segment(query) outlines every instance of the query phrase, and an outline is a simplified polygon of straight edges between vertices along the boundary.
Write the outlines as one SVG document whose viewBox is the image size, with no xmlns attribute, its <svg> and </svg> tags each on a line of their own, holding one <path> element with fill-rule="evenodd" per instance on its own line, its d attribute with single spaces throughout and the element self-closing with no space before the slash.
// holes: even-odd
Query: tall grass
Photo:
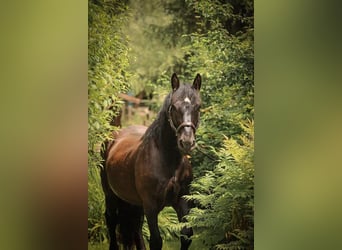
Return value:
<svg viewBox="0 0 342 250">
<path fill-rule="evenodd" d="M 107 229 L 104 216 L 105 206 L 104 194 L 102 190 L 100 177 L 99 173 L 99 169 L 94 167 L 90 167 L 92 168 L 88 168 L 88 242 L 107 242 Z"/>
</svg>

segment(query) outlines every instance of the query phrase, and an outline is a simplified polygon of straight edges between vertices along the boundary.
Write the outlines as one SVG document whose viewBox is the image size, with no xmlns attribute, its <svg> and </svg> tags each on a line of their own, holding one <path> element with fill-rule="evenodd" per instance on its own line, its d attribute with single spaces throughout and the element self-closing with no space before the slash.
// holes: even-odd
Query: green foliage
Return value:
<svg viewBox="0 0 342 250">
<path fill-rule="evenodd" d="M 130 61 L 130 70 L 133 74 L 131 80 L 132 90 L 136 93 L 144 89 L 149 93 L 153 92 L 158 82 L 159 77 L 169 71 L 174 64 L 183 57 L 183 53 L 179 45 L 172 42 L 175 37 L 175 33 L 170 33 L 169 27 L 173 25 L 173 16 L 165 8 L 165 3 L 155 0 L 150 0 L 148 1 L 131 1 L 130 3 L 131 13 L 129 21 L 124 30 L 125 34 L 127 35 L 130 49 L 129 53 Z"/>
<path fill-rule="evenodd" d="M 186 76 L 193 75 L 199 71 L 203 77 L 203 83 L 201 91 L 203 106 L 201 113 L 201 125 L 198 131 L 198 144 L 201 151 L 207 152 L 210 156 L 210 159 L 202 154 L 195 154 L 193 158 L 193 164 L 197 166 L 197 170 L 209 169 L 212 170 L 216 163 L 211 160 L 216 158 L 209 150 L 212 147 L 216 148 L 222 146 L 222 135 L 236 136 L 243 132 L 239 122 L 248 119 L 253 119 L 254 113 L 254 68 L 253 31 L 252 26 L 244 33 L 239 36 L 231 35 L 226 28 L 226 22 L 228 17 L 232 14 L 233 8 L 224 8 L 212 10 L 204 13 L 205 9 L 201 4 L 208 4 L 203 2 L 189 1 L 190 5 L 195 8 L 198 13 L 202 13 L 202 17 L 203 22 L 211 22 L 215 23 L 214 28 L 210 25 L 206 30 L 202 29 L 184 37 L 190 41 L 188 45 L 183 47 L 186 54 L 183 70 Z M 227 13 L 218 15 L 216 11 L 220 12 L 224 11 Z"/>
<path fill-rule="evenodd" d="M 121 103 L 118 97 L 118 93 L 126 90 L 129 75 L 127 71 L 128 63 L 127 52 L 128 54 L 128 48 L 120 28 L 124 25 L 125 21 L 124 11 L 126 10 L 126 6 L 119 1 L 95 1 L 89 1 L 89 16 L 88 59 L 88 152 L 89 158 L 88 164 L 91 168 L 99 163 L 98 145 L 103 142 L 113 128 L 109 127 L 109 121 L 119 110 Z"/>
<path fill-rule="evenodd" d="M 253 1 L 249 0 L 223 0 L 219 1 L 215 0 L 213 1 L 199 0 L 187 0 L 189 7 L 194 9 L 198 16 L 198 20 L 197 24 L 199 25 L 201 31 L 213 30 L 223 28 L 231 34 L 236 35 L 240 35 L 244 33 L 253 26 L 254 16 L 253 18 L 254 10 Z"/>
<path fill-rule="evenodd" d="M 126 4 L 121 1 L 90 0 L 88 10 L 88 80 L 88 187 L 88 236 L 90 241 L 102 241 L 106 239 L 106 228 L 103 214 L 105 204 L 97 167 L 100 163 L 100 145 L 109 135 L 114 128 L 109 125 L 109 122 L 113 116 L 117 114 L 122 104 L 118 96 L 119 92 L 123 92 L 127 89 L 129 74 L 127 70 L 128 64 L 128 48 L 124 37 L 120 28 L 126 23 L 125 13 L 127 10 Z"/>
<path fill-rule="evenodd" d="M 189 44 L 183 47 L 185 54 L 182 70 L 187 77 L 200 71 L 203 77 L 202 94 L 201 124 L 197 134 L 198 150 L 193 154 L 192 161 L 194 168 L 195 179 L 192 185 L 192 194 L 188 198 L 194 200 L 199 206 L 191 210 L 188 218 L 189 224 L 195 228 L 194 240 L 205 242 L 206 248 L 227 249 L 253 249 L 253 149 L 253 122 L 245 124 L 241 121 L 254 121 L 254 75 L 253 18 L 250 14 L 250 9 L 253 5 L 251 1 L 242 1 L 238 3 L 234 1 L 196 1 L 188 0 L 189 4 L 199 16 L 197 31 L 185 36 Z"/>
<path fill-rule="evenodd" d="M 105 205 L 104 195 L 102 189 L 99 175 L 98 168 L 88 168 L 88 240 L 91 242 L 107 242 L 107 229 L 105 219 L 104 217 Z"/>
<path fill-rule="evenodd" d="M 231 138 L 224 139 L 222 148 L 214 152 L 218 159 L 218 163 L 212 171 L 207 171 L 204 176 L 200 177 L 193 182 L 192 187 L 192 194 L 185 198 L 195 201 L 199 206 L 191 210 L 190 214 L 187 216 L 188 224 L 194 228 L 196 232 L 194 239 L 204 242 L 207 247 L 211 247 L 215 246 L 215 249 L 253 249 L 253 234 L 254 192 L 253 188 L 254 168 L 253 160 L 254 150 L 253 122 L 249 122 L 241 125 L 246 135 L 238 136 L 239 141 Z"/>
</svg>

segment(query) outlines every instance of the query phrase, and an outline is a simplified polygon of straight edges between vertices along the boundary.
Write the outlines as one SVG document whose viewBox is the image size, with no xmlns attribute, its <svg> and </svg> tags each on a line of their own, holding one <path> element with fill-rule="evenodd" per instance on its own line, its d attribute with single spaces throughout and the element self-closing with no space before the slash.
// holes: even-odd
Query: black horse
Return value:
<svg viewBox="0 0 342 250">
<path fill-rule="evenodd" d="M 110 250 L 118 249 L 116 228 L 119 224 L 120 240 L 126 249 L 133 249 L 134 245 L 138 249 L 145 249 L 142 233 L 143 214 L 146 216 L 150 232 L 150 250 L 158 250 L 162 248 L 162 241 L 158 226 L 158 214 L 166 206 L 172 206 L 177 213 L 179 221 L 183 221 L 185 216 L 189 211 L 189 203 L 181 197 L 189 193 L 189 185 L 192 180 L 192 168 L 187 156 L 195 146 L 195 133 L 199 123 L 199 114 L 201 102 L 199 92 L 201 85 L 201 77 L 198 73 L 192 85 L 188 84 L 180 85 L 178 77 L 174 73 L 171 78 L 172 91 L 166 98 L 162 107 L 155 121 L 148 128 L 143 126 L 132 126 L 121 130 L 115 134 L 113 142 L 109 143 L 103 156 L 105 161 L 104 167 L 101 172 L 102 185 L 105 194 L 106 208 L 105 216 L 110 238 Z M 181 249 L 188 249 L 191 242 L 189 238 L 193 233 L 192 228 L 183 228 L 181 232 Z"/>
</svg>

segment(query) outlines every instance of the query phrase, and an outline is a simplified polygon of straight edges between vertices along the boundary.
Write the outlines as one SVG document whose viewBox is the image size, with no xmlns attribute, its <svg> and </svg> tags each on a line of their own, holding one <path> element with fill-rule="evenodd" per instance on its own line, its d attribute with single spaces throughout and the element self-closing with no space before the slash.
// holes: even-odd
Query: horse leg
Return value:
<svg viewBox="0 0 342 250">
<path fill-rule="evenodd" d="M 135 245 L 137 250 L 142 250 L 146 249 L 144 243 L 142 236 L 143 214 L 144 216 L 142 207 L 132 205 L 120 199 L 119 214 L 120 232 L 122 236 L 122 241 L 125 250 L 132 250 Z"/>
<path fill-rule="evenodd" d="M 142 230 L 138 231 L 140 232 L 136 232 L 135 237 L 135 242 L 137 250 L 146 250 L 146 249 L 143 237 Z"/>
<path fill-rule="evenodd" d="M 135 242 L 137 250 L 146 250 L 145 243 L 143 237 L 142 228 L 144 220 L 144 217 L 143 210 L 141 207 L 141 212 L 140 221 L 139 219 L 138 224 L 139 222 L 137 230 L 135 234 Z"/>
<path fill-rule="evenodd" d="M 161 238 L 158 226 L 158 212 L 154 209 L 144 209 L 147 220 L 148 225 L 150 233 L 150 250 L 161 250 L 162 248 L 162 238 Z"/>
<path fill-rule="evenodd" d="M 119 249 L 117 244 L 116 231 L 116 227 L 119 222 L 118 219 L 118 206 L 119 200 L 117 196 L 111 191 L 107 182 L 107 181 L 104 169 L 102 169 L 101 172 L 101 180 L 102 186 L 105 196 L 105 219 L 108 231 L 110 244 L 109 246 L 109 250 L 117 250 Z"/>
<path fill-rule="evenodd" d="M 106 224 L 108 229 L 110 244 L 109 246 L 109 250 L 117 250 L 119 249 L 117 244 L 116 233 L 116 227 L 118 223 L 118 206 L 117 208 L 118 202 L 117 197 L 113 194 L 106 194 L 105 199 L 106 207 L 105 214 Z"/>
<path fill-rule="evenodd" d="M 175 210 L 177 214 L 179 222 L 184 222 L 186 221 L 184 217 L 186 215 L 189 213 L 190 209 L 188 202 L 182 198 L 180 198 L 176 204 L 173 207 Z M 187 250 L 189 247 L 192 241 L 190 238 L 193 234 L 193 232 L 192 228 L 184 227 L 183 227 L 181 231 L 181 250 Z"/>
<path fill-rule="evenodd" d="M 110 188 L 107 178 L 106 170 L 105 169 L 105 165 L 109 148 L 112 146 L 113 142 L 107 141 L 107 140 L 102 143 L 101 158 L 102 156 L 100 170 L 101 183 L 102 187 L 105 197 L 105 219 L 108 231 L 110 244 L 109 246 L 109 250 L 119 250 L 116 236 L 116 227 L 118 223 L 118 206 L 119 201 L 118 197 L 114 194 Z"/>
</svg>

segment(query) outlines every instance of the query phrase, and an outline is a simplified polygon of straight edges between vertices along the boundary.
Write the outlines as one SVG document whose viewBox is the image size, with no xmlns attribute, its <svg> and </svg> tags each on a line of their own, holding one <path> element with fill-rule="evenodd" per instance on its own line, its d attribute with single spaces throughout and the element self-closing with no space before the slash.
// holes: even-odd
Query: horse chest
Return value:
<svg viewBox="0 0 342 250">
<path fill-rule="evenodd" d="M 192 178 L 192 174 L 191 169 L 186 163 L 185 165 L 183 160 L 179 167 L 175 170 L 174 175 L 170 178 L 169 179 L 165 187 L 165 204 L 167 205 L 171 205 L 176 203 L 180 197 L 186 193 L 187 193 L 188 188 Z"/>
<path fill-rule="evenodd" d="M 180 193 L 181 187 L 181 186 L 179 182 L 175 176 L 171 178 L 170 178 L 165 188 L 164 199 L 165 206 L 166 205 L 171 205 L 175 203 L 178 199 Z"/>
</svg>

